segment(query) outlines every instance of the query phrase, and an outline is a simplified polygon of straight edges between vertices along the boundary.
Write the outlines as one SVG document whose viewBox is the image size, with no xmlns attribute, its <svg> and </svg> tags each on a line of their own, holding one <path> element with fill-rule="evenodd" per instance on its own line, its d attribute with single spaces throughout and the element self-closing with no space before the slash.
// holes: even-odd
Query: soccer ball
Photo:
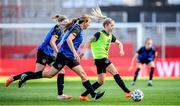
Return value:
<svg viewBox="0 0 180 106">
<path fill-rule="evenodd" d="M 131 95 L 131 96 L 133 100 L 133 101 L 138 102 L 142 100 L 144 96 L 143 92 L 141 91 L 143 90 L 137 89 L 133 91 Z"/>
</svg>

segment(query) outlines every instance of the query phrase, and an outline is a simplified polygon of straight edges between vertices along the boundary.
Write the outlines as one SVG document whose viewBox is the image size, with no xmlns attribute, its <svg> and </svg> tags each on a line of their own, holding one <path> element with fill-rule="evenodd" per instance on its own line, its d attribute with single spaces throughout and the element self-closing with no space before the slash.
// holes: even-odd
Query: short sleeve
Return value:
<svg viewBox="0 0 180 106">
<path fill-rule="evenodd" d="M 100 36 L 100 32 L 96 32 L 94 35 L 94 37 L 96 40 L 94 41 L 97 41 L 98 40 Z"/>
<path fill-rule="evenodd" d="M 142 50 L 142 48 L 141 48 L 135 53 L 141 54 Z"/>
<path fill-rule="evenodd" d="M 112 38 L 111 42 L 115 42 L 116 41 L 116 37 L 113 35 L 112 34 Z"/>
<path fill-rule="evenodd" d="M 54 28 L 53 34 L 57 39 L 60 34 L 61 36 L 61 33 L 63 33 L 61 29 L 57 24 Z"/>
<path fill-rule="evenodd" d="M 80 27 L 76 26 L 78 27 L 74 27 L 71 33 L 76 36 L 79 35 L 80 31 L 81 31 Z"/>
<path fill-rule="evenodd" d="M 156 50 L 154 48 L 153 50 L 153 55 L 157 54 L 156 53 Z"/>
</svg>

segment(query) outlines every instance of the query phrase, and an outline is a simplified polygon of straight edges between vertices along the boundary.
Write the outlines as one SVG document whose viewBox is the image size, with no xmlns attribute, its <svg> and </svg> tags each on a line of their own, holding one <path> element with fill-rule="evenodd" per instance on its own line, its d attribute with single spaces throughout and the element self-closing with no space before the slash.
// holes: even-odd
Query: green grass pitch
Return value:
<svg viewBox="0 0 180 106">
<path fill-rule="evenodd" d="M 131 80 L 126 78 L 125 82 L 128 87 L 132 90 L 139 88 L 144 92 L 144 99 L 140 102 L 134 102 L 130 99 L 126 99 L 125 100 L 123 91 L 121 90 L 111 78 L 106 80 L 105 84 L 96 91 L 106 91 L 105 95 L 99 100 L 95 102 L 91 101 L 81 101 L 79 100 L 79 96 L 84 90 L 84 89 L 79 78 L 70 77 L 65 79 L 65 86 L 64 93 L 73 96 L 73 100 L 57 100 L 56 95 L 57 90 L 56 87 L 56 78 L 50 79 L 45 79 L 30 81 L 27 82 L 26 85 L 21 88 L 17 88 L 17 82 L 16 82 L 12 84 L 7 88 L 5 88 L 4 84 L 5 78 L 0 78 L 0 105 L 52 105 L 58 105 L 62 106 L 62 105 L 66 106 L 67 105 L 71 106 L 90 105 L 96 105 L 101 106 L 105 105 L 112 106 L 135 106 L 133 105 L 140 106 L 145 106 L 149 105 L 154 106 L 158 106 L 173 105 L 180 106 L 180 79 L 155 79 L 153 84 L 155 85 L 152 87 L 147 87 L 147 80 L 145 79 L 138 80 L 136 86 L 134 87 L 131 86 Z M 94 79 L 90 79 L 91 83 L 95 81 Z"/>
</svg>

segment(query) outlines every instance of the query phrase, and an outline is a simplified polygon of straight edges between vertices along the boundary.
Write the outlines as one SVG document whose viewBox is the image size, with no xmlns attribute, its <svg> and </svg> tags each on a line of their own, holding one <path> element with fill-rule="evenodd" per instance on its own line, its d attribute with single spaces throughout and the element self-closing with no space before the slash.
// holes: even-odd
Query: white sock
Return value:
<svg viewBox="0 0 180 106">
<path fill-rule="evenodd" d="M 149 80 L 148 83 L 152 83 L 152 80 Z"/>
</svg>

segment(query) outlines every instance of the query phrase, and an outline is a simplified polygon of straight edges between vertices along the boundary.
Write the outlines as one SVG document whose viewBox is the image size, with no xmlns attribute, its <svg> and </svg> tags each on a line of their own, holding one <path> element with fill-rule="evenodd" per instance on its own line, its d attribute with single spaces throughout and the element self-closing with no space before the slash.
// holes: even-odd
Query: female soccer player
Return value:
<svg viewBox="0 0 180 106">
<path fill-rule="evenodd" d="M 136 71 L 134 75 L 134 78 L 132 84 L 134 86 L 139 72 L 141 69 L 143 64 L 147 64 L 150 68 L 150 75 L 148 83 L 148 86 L 152 86 L 152 82 L 154 70 L 155 65 L 154 62 L 155 57 L 157 57 L 157 53 L 153 47 L 152 48 L 153 43 L 152 39 L 148 38 L 147 40 L 146 38 L 145 44 L 146 45 L 142 47 L 137 51 L 132 59 L 131 64 L 129 68 L 129 70 L 133 70 L 132 69 L 134 65 L 134 63 L 137 57 L 138 62 Z"/>
<path fill-rule="evenodd" d="M 130 91 L 125 85 L 123 81 L 119 75 L 117 70 L 113 64 L 108 58 L 108 54 L 110 46 L 111 43 L 115 43 L 120 49 L 120 54 L 121 56 L 124 55 L 124 52 L 122 43 L 118 40 L 116 38 L 112 33 L 112 31 L 114 27 L 115 21 L 110 18 L 105 18 L 105 19 L 103 23 L 104 30 L 101 31 L 94 34 L 94 36 L 92 37 L 87 45 L 90 45 L 95 65 L 96 65 L 97 70 L 97 74 L 98 80 L 92 85 L 94 89 L 94 90 L 98 88 L 102 85 L 104 84 L 104 83 L 106 72 L 107 71 L 113 76 L 115 80 L 119 87 L 121 87 L 125 93 L 125 95 L 127 98 L 131 97 L 131 95 Z M 80 95 L 80 100 L 88 100 L 87 94 L 88 96 L 89 92 L 87 91 L 86 91 Z M 98 10 L 100 11 L 100 9 Z M 100 13 L 102 12 L 98 12 Z"/>
<path fill-rule="evenodd" d="M 77 52 L 79 47 L 83 40 L 83 30 L 87 29 L 90 23 L 91 19 L 89 15 L 85 15 L 81 17 L 73 20 L 72 22 L 66 25 L 65 30 L 65 31 L 68 30 L 66 35 L 65 36 L 62 44 L 58 52 L 57 57 L 53 65 L 49 71 L 45 71 L 39 70 L 39 71 L 32 74 L 27 75 L 21 78 L 19 82 L 19 87 L 21 87 L 23 83 L 24 83 L 28 80 L 32 79 L 45 78 L 50 78 L 57 74 L 65 65 L 67 66 L 77 74 L 81 78 L 82 82 L 83 85 L 90 94 L 94 101 L 98 99 L 104 95 L 104 92 L 100 93 L 96 93 L 93 88 L 89 81 L 85 72 L 79 63 L 80 59 L 80 58 Z"/>
<path fill-rule="evenodd" d="M 55 59 L 54 53 L 56 56 L 58 52 L 58 48 L 57 46 L 62 39 L 63 35 L 64 37 L 64 32 L 63 30 L 66 24 L 69 23 L 69 19 L 65 16 L 61 15 L 57 15 L 51 18 L 57 20 L 58 24 L 57 24 L 50 29 L 52 30 L 50 30 L 42 44 L 39 46 L 37 54 L 36 65 L 35 72 L 39 71 L 40 70 L 44 70 L 46 65 L 49 65 L 56 60 Z M 58 74 L 57 81 L 58 90 L 58 94 L 57 98 L 60 99 L 70 99 L 73 97 L 71 96 L 65 95 L 63 94 L 64 82 L 64 70 L 63 70 Z M 9 77 L 10 78 L 6 80 L 6 87 L 7 87 L 13 82 L 20 79 L 22 75 L 26 74 L 27 75 L 34 73 L 32 72 L 25 72 L 27 73 L 17 75 L 15 76 L 13 75 Z"/>
</svg>

